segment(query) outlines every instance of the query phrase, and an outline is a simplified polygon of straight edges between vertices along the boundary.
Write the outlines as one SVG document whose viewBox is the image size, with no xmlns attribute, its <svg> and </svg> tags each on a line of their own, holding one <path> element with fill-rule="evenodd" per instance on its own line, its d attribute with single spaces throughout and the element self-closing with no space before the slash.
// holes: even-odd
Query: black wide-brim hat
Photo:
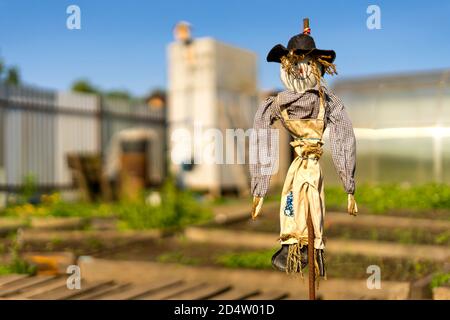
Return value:
<svg viewBox="0 0 450 320">
<path fill-rule="evenodd" d="M 289 40 L 287 48 L 280 44 L 275 45 L 270 51 L 267 56 L 267 62 L 276 62 L 280 63 L 283 56 L 287 55 L 291 51 L 295 54 L 300 55 L 321 56 L 321 60 L 322 59 L 331 63 L 335 60 L 336 56 L 335 51 L 331 50 L 327 50 L 317 49 L 315 43 L 314 39 L 309 35 L 310 31 L 309 24 L 309 19 L 304 19 L 304 29 L 303 34 L 299 34 L 294 36 Z"/>
</svg>

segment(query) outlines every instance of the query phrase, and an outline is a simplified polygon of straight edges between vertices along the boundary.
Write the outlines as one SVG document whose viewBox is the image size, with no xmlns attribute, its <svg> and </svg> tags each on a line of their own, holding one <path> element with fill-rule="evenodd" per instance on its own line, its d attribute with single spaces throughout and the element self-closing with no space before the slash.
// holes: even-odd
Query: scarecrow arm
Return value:
<svg viewBox="0 0 450 320">
<path fill-rule="evenodd" d="M 261 209 L 264 199 L 265 198 L 259 197 L 253 197 L 253 201 L 251 215 L 253 220 L 255 220 L 260 213 Z"/>
<path fill-rule="evenodd" d="M 355 187 L 354 177 L 356 164 L 356 141 L 351 121 L 346 112 L 343 103 L 337 96 L 330 92 L 328 105 L 329 109 L 328 116 L 328 120 L 330 131 L 330 140 L 333 162 L 338 173 L 342 181 L 345 190 L 348 195 L 347 204 L 347 210 L 349 214 L 356 215 L 358 211 L 356 202 L 354 197 Z"/>
<path fill-rule="evenodd" d="M 278 137 L 271 126 L 274 121 L 278 119 L 273 104 L 274 97 L 268 97 L 261 105 L 258 109 L 255 115 L 253 129 L 250 139 L 251 139 L 249 147 L 251 183 L 251 194 L 253 195 L 252 218 L 254 219 L 259 215 L 263 202 L 263 198 L 269 189 L 270 179 L 273 173 L 277 163 Z"/>
<path fill-rule="evenodd" d="M 357 204 L 356 202 L 353 194 L 348 194 L 348 199 L 347 210 L 350 215 L 356 216 L 358 212 Z"/>
</svg>

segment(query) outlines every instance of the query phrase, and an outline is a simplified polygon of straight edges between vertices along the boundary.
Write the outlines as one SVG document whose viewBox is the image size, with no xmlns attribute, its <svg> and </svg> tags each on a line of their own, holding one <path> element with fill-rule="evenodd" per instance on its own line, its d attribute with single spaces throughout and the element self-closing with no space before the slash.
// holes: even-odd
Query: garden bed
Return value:
<svg viewBox="0 0 450 320">
<path fill-rule="evenodd" d="M 450 220 L 450 186 L 446 184 L 428 183 L 429 184 L 415 185 L 387 184 L 377 185 L 361 184 L 357 186 L 355 196 L 361 213 L 368 214 L 386 215 L 408 217 Z M 339 186 L 334 187 L 330 186 L 325 189 L 325 198 L 327 209 L 332 210 L 345 211 L 347 203 L 345 194 Z"/>
<path fill-rule="evenodd" d="M 332 216 L 338 213 L 325 217 L 324 235 L 329 238 L 362 240 L 385 241 L 406 244 L 420 244 L 446 246 L 450 246 L 450 232 L 447 221 L 443 222 L 442 226 L 429 226 L 418 227 L 419 223 L 416 223 L 414 227 L 405 226 L 398 227 L 394 220 L 391 225 L 373 223 L 373 226 L 369 223 L 365 224 L 359 223 L 358 219 L 364 219 L 364 214 L 360 217 L 356 217 L 346 222 L 339 221 L 339 223 L 335 223 Z M 278 212 L 271 211 L 265 212 L 255 221 L 248 219 L 232 222 L 225 225 L 218 226 L 227 229 L 263 232 L 274 234 L 278 234 L 280 229 Z M 378 218 L 381 219 L 385 218 L 385 216 Z M 434 219 L 433 222 L 438 222 Z"/>
<path fill-rule="evenodd" d="M 167 263 L 178 263 L 183 265 L 224 267 L 232 269 L 240 268 L 264 270 L 272 270 L 271 263 L 271 256 L 278 248 L 266 250 L 251 250 L 244 247 L 231 249 L 227 246 L 196 243 L 189 242 L 181 238 L 169 238 L 150 242 L 140 242 L 116 251 L 102 254 L 100 256 L 107 259 L 153 261 Z M 381 266 L 383 280 L 406 281 L 415 280 L 433 272 L 440 270 L 440 263 L 423 260 L 372 257 L 344 254 L 326 255 L 328 278 L 344 278 L 367 279 L 367 267 L 371 265 Z"/>
<path fill-rule="evenodd" d="M 25 242 L 22 249 L 22 253 L 33 252 L 73 252 L 76 256 L 87 255 L 115 260 L 125 260 L 148 261 L 167 263 L 178 263 L 184 265 L 222 267 L 233 269 L 239 269 L 272 270 L 271 263 L 271 256 L 279 248 L 254 250 L 244 246 L 240 248 L 231 248 L 225 245 L 190 242 L 181 236 L 174 237 L 138 239 L 114 238 L 108 239 L 87 236 L 79 239 L 56 239 L 52 242 L 42 241 Z M 326 254 L 328 277 L 333 278 L 346 278 L 363 279 L 367 278 L 367 266 L 372 265 L 379 265 L 382 271 L 382 277 L 386 280 L 403 281 L 416 280 L 426 275 L 440 270 L 441 263 L 424 260 L 396 258 L 373 257 L 351 254 Z"/>
</svg>

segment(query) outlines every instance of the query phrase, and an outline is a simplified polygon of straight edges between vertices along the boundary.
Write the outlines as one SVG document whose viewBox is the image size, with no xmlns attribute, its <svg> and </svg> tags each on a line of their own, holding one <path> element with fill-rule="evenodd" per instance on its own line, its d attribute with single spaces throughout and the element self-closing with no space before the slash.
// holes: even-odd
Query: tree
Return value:
<svg viewBox="0 0 450 320">
<path fill-rule="evenodd" d="M 20 77 L 18 68 L 16 67 L 9 67 L 7 71 L 7 75 L 5 81 L 6 84 L 15 85 L 19 85 L 21 81 L 20 82 Z"/>
<path fill-rule="evenodd" d="M 5 63 L 0 58 L 0 84 L 1 82 L 12 85 L 16 85 L 20 84 L 20 73 L 18 68 L 13 66 L 14 67 L 6 67 Z"/>
<path fill-rule="evenodd" d="M 81 80 L 77 80 L 72 84 L 71 89 L 71 90 L 75 92 L 88 93 L 98 94 L 99 92 L 100 91 L 87 80 L 83 79 L 79 79 Z"/>
<path fill-rule="evenodd" d="M 1 80 L 4 70 L 5 72 L 5 67 L 3 62 L 4 61 L 0 60 L 0 80 Z"/>
<path fill-rule="evenodd" d="M 106 92 L 105 95 L 106 97 L 111 98 L 115 98 L 127 100 L 131 100 L 132 97 L 131 96 L 129 92 L 125 90 L 111 90 L 113 91 Z"/>
</svg>

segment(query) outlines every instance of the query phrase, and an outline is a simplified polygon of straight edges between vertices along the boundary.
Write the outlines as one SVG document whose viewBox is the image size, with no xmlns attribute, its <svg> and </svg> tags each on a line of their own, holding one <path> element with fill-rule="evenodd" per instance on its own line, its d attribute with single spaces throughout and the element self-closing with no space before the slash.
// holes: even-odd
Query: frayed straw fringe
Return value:
<svg viewBox="0 0 450 320">
<path fill-rule="evenodd" d="M 302 279 L 304 279 L 303 273 L 301 265 L 301 250 L 303 246 L 308 245 L 307 238 L 303 237 L 295 236 L 291 234 L 284 234 L 277 239 L 285 241 L 294 237 L 298 242 L 293 244 L 289 244 L 288 254 L 286 268 L 286 274 L 299 274 Z M 314 249 L 314 261 L 316 280 L 316 286 L 319 290 L 320 274 L 317 259 L 317 249 Z M 327 280 L 326 269 L 325 270 L 325 274 L 323 278 L 325 280 Z M 324 257 L 324 267 L 326 266 L 325 255 Z"/>
<path fill-rule="evenodd" d="M 316 249 L 314 249 L 314 262 L 315 276 L 315 280 L 316 288 L 319 289 L 320 277 L 319 268 L 318 264 L 317 259 Z"/>
<path fill-rule="evenodd" d="M 283 234 L 277 239 L 280 241 L 286 241 L 290 239 L 297 239 L 297 243 L 289 244 L 289 247 L 286 268 L 286 273 L 290 274 L 294 274 L 296 273 L 300 275 L 303 280 L 303 274 L 301 264 L 301 250 L 303 246 L 308 244 L 308 240 L 307 237 L 300 236 L 296 234 L 289 233 L 287 234 Z"/>
<path fill-rule="evenodd" d="M 303 279 L 303 275 L 301 263 L 301 248 L 304 246 L 300 243 L 296 243 L 294 244 L 290 244 L 288 253 L 286 269 L 286 273 L 290 274 L 293 273 L 299 273 L 302 279 Z"/>
<path fill-rule="evenodd" d="M 290 244 L 289 247 L 287 260 L 286 271 L 287 274 L 299 274 L 302 279 L 304 279 L 302 267 L 301 262 L 301 250 L 304 245 L 300 243 L 296 243 L 294 244 Z M 319 289 L 320 279 L 320 275 L 319 268 L 317 260 L 317 249 L 314 249 L 314 266 L 316 285 L 317 289 Z M 326 269 L 325 270 L 325 274 L 323 278 L 325 280 L 327 280 Z M 326 265 L 324 257 L 324 266 Z"/>
</svg>

